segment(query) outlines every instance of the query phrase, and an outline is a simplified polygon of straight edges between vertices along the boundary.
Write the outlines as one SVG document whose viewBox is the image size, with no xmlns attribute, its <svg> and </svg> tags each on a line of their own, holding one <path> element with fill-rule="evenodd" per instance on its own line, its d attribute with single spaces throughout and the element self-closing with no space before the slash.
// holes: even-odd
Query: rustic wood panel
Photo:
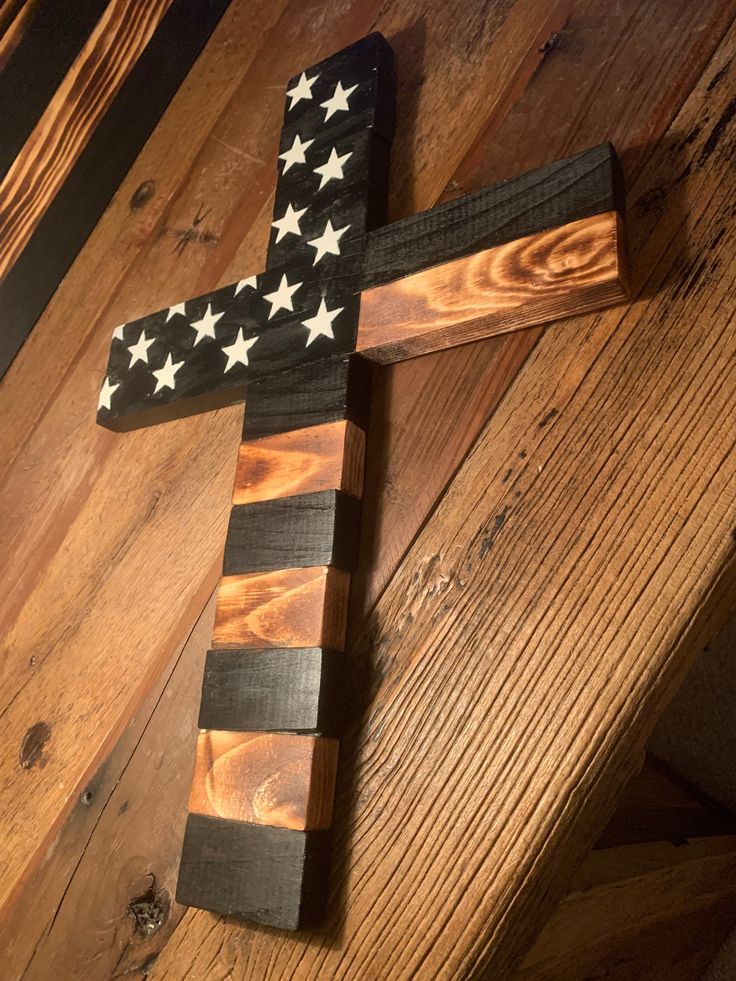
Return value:
<svg viewBox="0 0 736 981">
<path fill-rule="evenodd" d="M 315 735 L 211 731 L 199 733 L 189 805 L 190 812 L 241 821 L 305 831 L 327 829 L 331 824 L 338 750 L 337 740 Z"/>
<path fill-rule="evenodd" d="M 464 257 L 370 290 L 363 293 L 356 349 L 372 361 L 387 363 L 537 324 L 572 316 L 625 300 L 627 277 L 623 226 L 617 212 L 607 212 Z"/>
<path fill-rule="evenodd" d="M 59 0 L 29 2 L 22 0 L 18 3 L 4 2 L 0 11 L 0 117 L 4 120 L 2 145 L 0 149 L 0 174 L 4 177 L 16 156 L 20 151 L 95 27 L 107 5 L 107 0 L 81 0 L 74 2 Z"/>
<path fill-rule="evenodd" d="M 84 504 L 91 479 L 107 480 L 102 447 L 75 418 L 88 415 L 78 396 L 102 364 L 109 329 L 126 317 L 230 280 L 262 266 L 272 170 L 261 162 L 273 159 L 283 92 L 269 90 L 276 72 L 285 77 L 305 51 L 326 54 L 376 25 L 387 32 L 398 53 L 401 111 L 417 125 L 399 130 L 394 158 L 394 217 L 434 204 L 430 182 L 450 180 L 448 155 L 433 152 L 437 137 L 466 148 L 479 132 L 481 137 L 448 194 L 472 190 L 611 137 L 622 152 L 628 180 L 635 178 L 733 15 L 733 4 L 705 0 L 700 4 L 657 2 L 617 8 L 600 0 L 550 8 L 538 23 L 530 7 L 518 4 L 496 38 L 505 9 L 493 8 L 487 22 L 469 5 L 398 5 L 376 22 L 370 5 L 346 9 L 328 25 L 307 6 L 295 6 L 272 33 L 283 4 L 233 5 L 82 253 L 2 386 L 5 420 L 0 443 L 10 482 L 2 497 L 24 503 L 2 527 L 18 560 L 8 567 L 13 608 L 51 562 L 50 599 L 62 588 L 51 561 L 96 575 L 89 549 L 107 549 L 91 531 L 84 548 L 73 522 L 89 507 L 118 523 L 116 561 L 126 567 L 138 547 L 149 557 L 176 540 L 182 578 L 168 579 L 162 570 L 151 587 L 145 565 L 125 576 L 127 603 L 141 612 L 134 667 L 129 670 L 130 619 L 115 621 L 116 589 L 96 594 L 95 603 L 110 604 L 90 630 L 56 645 L 48 628 L 39 641 L 56 653 L 27 673 L 28 644 L 13 647 L 13 675 L 31 685 L 21 710 L 7 720 L 9 737 L 16 748 L 46 690 L 56 693 L 73 684 L 87 724 L 77 730 L 58 713 L 52 717 L 55 735 L 44 771 L 28 771 L 10 792 L 20 822 L 7 824 L 12 848 L 6 886 L 44 838 L 35 813 L 62 814 L 65 836 L 45 841 L 46 864 L 27 874 L 22 901 L 12 909 L 26 927 L 12 932 L 16 951 L 34 952 L 40 979 L 65 964 L 73 974 L 107 978 L 117 971 L 139 970 L 165 939 L 165 928 L 141 937 L 125 906 L 150 887 L 150 872 L 171 892 L 180 848 L 170 831 L 186 801 L 191 750 L 185 740 L 196 716 L 198 670 L 194 661 L 160 703 L 151 728 L 91 837 L 74 837 L 80 816 L 94 818 L 96 805 L 78 805 L 81 767 L 98 765 L 94 750 L 116 714 L 128 716 L 139 707 L 140 659 L 165 665 L 172 656 L 167 642 L 155 651 L 150 637 L 173 634 L 171 611 L 203 566 L 184 564 L 204 547 L 213 561 L 207 578 L 214 589 L 237 448 L 238 411 L 168 427 L 164 444 L 132 435 L 133 446 L 113 441 L 125 464 L 110 479 L 130 488 L 141 509 L 124 518 L 102 500 Z M 371 496 L 373 542 L 366 543 L 373 573 L 356 600 L 371 605 L 535 339 L 523 332 L 380 370 L 377 378 L 368 480 L 388 490 L 382 497 Z M 215 443 L 213 470 L 170 472 L 171 461 L 195 458 Z M 55 445 L 60 455 L 52 471 L 65 476 L 64 488 L 49 502 L 45 457 Z M 480 113 L 466 129 L 454 110 L 460 89 L 465 107 L 476 98 L 481 77 Z M 155 498 L 154 516 L 179 501 L 177 521 L 164 529 L 144 523 Z M 128 208 L 135 191 L 150 180 L 156 191 L 138 211 Z M 266 974 L 271 949 L 240 954 Z M 121 765 L 106 755 L 98 777 L 104 787 Z M 204 947 L 198 967 L 203 975 L 216 949 Z M 74 660 L 95 667 L 72 681 Z M 84 683 L 95 676 L 94 699 L 86 699 Z M 215 128 L 218 114 L 236 89 L 238 94 Z M 452 93 L 444 84 L 448 69 L 455 73 Z M 106 710 L 102 719 L 95 713 L 103 691 Z M 57 397 L 66 401 L 63 415 L 52 408 Z M 412 178 L 416 168 L 423 173 L 421 191 Z M 191 219 L 215 207 L 195 228 Z M 72 335 L 59 327 L 70 322 L 79 326 Z M 149 485 L 160 497 L 139 497 Z M 33 781 L 33 803 L 24 795 Z M 80 919 L 95 927 L 80 932 Z M 173 905 L 165 927 L 176 921 Z M 193 489 L 207 486 L 206 500 Z M 415 105 L 421 75 L 422 102 Z"/>
<path fill-rule="evenodd" d="M 376 608 L 367 632 L 353 648 L 358 660 L 371 656 L 380 679 L 372 693 L 368 731 L 356 734 L 356 781 L 342 786 L 346 831 L 353 844 L 342 867 L 344 916 L 334 932 L 308 948 L 256 935 L 230 943 L 230 931 L 194 914 L 185 917 L 151 975 L 184 977 L 218 952 L 218 970 L 293 976 L 343 976 L 349 971 L 408 977 L 419 969 L 431 976 L 508 976 L 572 868 L 599 832 L 629 772 L 638 763 L 648 731 L 684 674 L 710 610 L 732 584 L 734 462 L 728 407 L 734 399 L 733 230 L 728 218 L 733 196 L 728 132 L 736 32 L 721 47 L 632 191 L 642 219 L 635 241 L 638 295 L 654 298 L 544 335 Z M 452 732 L 452 743 L 427 766 L 426 753 L 440 727 Z M 687 179 L 687 214 L 676 207 L 675 191 Z M 664 188 L 667 205 L 647 212 Z M 706 100 L 710 125 L 700 130 Z M 688 242 L 678 235 L 687 215 Z M 453 693 L 438 704 L 436 691 Z M 472 782 L 464 779 L 472 758 Z"/>
<path fill-rule="evenodd" d="M 218 590 L 213 642 L 214 647 L 297 647 L 320 646 L 342 650 L 345 642 L 349 574 L 337 569 L 321 566 L 223 577 Z"/>
<path fill-rule="evenodd" d="M 246 731 L 253 730 L 315 730 L 328 735 L 336 732 L 344 722 L 344 695 L 346 680 L 345 659 L 342 653 L 316 648 L 262 650 L 212 650 L 207 652 L 199 715 L 199 728 Z"/>
<path fill-rule="evenodd" d="M 351 422 L 344 420 L 291 431 L 242 443 L 239 449 L 233 493 L 233 504 L 240 505 L 298 494 L 333 489 L 338 489 L 357 498 L 361 497 L 364 477 L 365 433 Z"/>
<path fill-rule="evenodd" d="M 70 41 L 85 42 L 26 139 L 6 169 L 0 168 L 0 226 L 3 232 L 0 248 L 0 377 L 5 371 L 165 109 L 227 5 L 228 0 L 212 0 L 205 5 L 194 0 L 110 0 L 106 6 L 85 2 L 77 12 L 76 5 L 42 4 L 43 9 L 28 23 L 28 45 L 20 44 L 0 78 L 0 89 L 10 99 L 25 106 L 25 75 L 33 76 L 27 112 L 35 112 L 57 69 L 62 68 Z M 91 11 L 99 6 L 100 18 L 85 41 L 83 29 L 92 26 Z M 43 50 L 54 45 L 60 53 L 46 59 Z M 29 116 L 18 121 L 18 132 L 25 130 Z M 60 7 L 49 17 L 47 7 Z M 36 38 L 36 22 L 42 25 Z"/>
<path fill-rule="evenodd" d="M 213 818 L 205 815 L 191 814 L 187 820 L 176 900 L 185 905 L 194 902 L 227 912 L 245 914 L 251 921 L 290 930 L 305 929 L 320 923 L 324 915 L 324 879 L 329 876 L 329 831 L 305 832 Z"/>
</svg>

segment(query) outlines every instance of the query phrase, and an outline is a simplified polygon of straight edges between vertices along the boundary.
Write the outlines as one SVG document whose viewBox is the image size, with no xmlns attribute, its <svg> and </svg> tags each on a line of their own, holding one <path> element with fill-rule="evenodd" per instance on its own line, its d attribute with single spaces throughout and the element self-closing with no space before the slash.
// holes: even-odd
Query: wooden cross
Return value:
<svg viewBox="0 0 736 981">
<path fill-rule="evenodd" d="M 356 563 L 368 400 L 367 361 L 386 363 L 593 309 L 625 299 L 622 180 L 615 152 L 608 143 L 383 228 L 394 103 L 392 51 L 380 34 L 373 34 L 293 78 L 288 86 L 272 227 L 265 272 L 115 328 L 98 409 L 99 424 L 120 431 L 240 401 L 249 391 L 211 647 L 206 658 L 194 775 L 177 892 L 179 902 L 290 929 L 316 926 L 324 917 L 329 874 L 329 840 L 344 681 L 342 671 L 350 574 Z"/>
</svg>

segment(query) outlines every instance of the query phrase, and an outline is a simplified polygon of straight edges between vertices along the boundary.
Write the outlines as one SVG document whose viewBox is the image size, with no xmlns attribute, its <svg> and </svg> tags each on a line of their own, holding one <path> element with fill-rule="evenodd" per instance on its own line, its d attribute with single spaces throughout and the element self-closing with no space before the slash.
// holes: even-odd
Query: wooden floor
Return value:
<svg viewBox="0 0 736 981">
<path fill-rule="evenodd" d="M 510 978 L 527 953 L 522 977 L 582 977 L 608 960 L 610 978 L 697 978 L 717 934 L 693 952 L 682 924 L 723 928 L 733 896 L 736 844 L 730 827 L 713 828 L 690 852 L 620 853 L 642 844 L 611 838 L 581 865 L 642 758 L 645 739 L 704 637 L 717 628 L 720 595 L 733 583 L 734 225 L 736 210 L 736 2 L 723 0 L 420 2 L 235 0 L 0 386 L 0 549 L 3 557 L 0 794 L 0 942 L 7 978 Z M 194 747 L 201 668 L 209 635 L 242 416 L 238 407 L 123 436 L 95 427 L 93 411 L 113 326 L 258 270 L 265 252 L 285 79 L 372 29 L 382 30 L 397 50 L 399 121 L 392 166 L 391 215 L 394 219 L 610 138 L 621 154 L 627 181 L 634 286 L 631 306 L 377 370 L 370 425 L 361 567 L 352 599 L 351 656 L 366 697 L 356 698 L 356 723 L 344 748 L 336 815 L 338 846 L 330 924 L 313 936 L 291 936 L 181 909 L 172 902 Z M 643 957 L 653 954 L 643 923 L 657 924 L 644 879 L 655 893 L 676 896 L 665 918 L 671 963 L 631 974 L 612 936 L 595 935 L 572 967 L 554 943 L 585 916 L 624 910 L 622 882 L 637 881 L 637 925 L 620 924 Z M 530 946 L 571 881 L 571 891 L 538 943 Z"/>
</svg>

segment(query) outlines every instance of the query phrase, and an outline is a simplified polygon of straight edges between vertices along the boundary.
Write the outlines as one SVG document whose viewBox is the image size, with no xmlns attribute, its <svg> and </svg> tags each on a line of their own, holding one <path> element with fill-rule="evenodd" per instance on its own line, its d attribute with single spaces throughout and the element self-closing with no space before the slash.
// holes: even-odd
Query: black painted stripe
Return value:
<svg viewBox="0 0 736 981">
<path fill-rule="evenodd" d="M 267 501 L 234 506 L 231 512 L 223 560 L 223 575 L 231 575 L 328 565 L 346 571 L 353 571 L 357 561 L 361 501 L 338 490 L 326 490 Z"/>
<path fill-rule="evenodd" d="M 208 651 L 205 665 L 198 725 L 202 730 L 316 732 L 326 735 L 336 735 L 341 727 L 345 702 L 345 656 L 337 652 L 318 648 L 295 648 L 291 649 L 243 650 L 222 649 Z"/>
</svg>

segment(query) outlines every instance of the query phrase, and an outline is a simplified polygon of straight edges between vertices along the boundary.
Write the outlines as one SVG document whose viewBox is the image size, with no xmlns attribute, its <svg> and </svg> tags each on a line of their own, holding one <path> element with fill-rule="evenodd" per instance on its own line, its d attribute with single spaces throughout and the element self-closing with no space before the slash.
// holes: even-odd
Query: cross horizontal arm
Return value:
<svg viewBox="0 0 736 981">
<path fill-rule="evenodd" d="M 581 312 L 625 297 L 625 264 L 618 216 L 623 214 L 623 187 L 619 163 L 611 144 L 605 144 L 375 231 L 346 245 L 330 282 L 331 298 L 325 301 L 323 280 L 315 280 L 306 255 L 318 248 L 303 237 L 298 261 L 287 259 L 276 234 L 270 252 L 282 262 L 263 273 L 119 327 L 113 334 L 106 381 L 112 391 L 101 403 L 97 420 L 109 429 L 126 430 L 243 400 L 247 382 L 355 350 L 378 362 L 392 361 Z"/>
</svg>

